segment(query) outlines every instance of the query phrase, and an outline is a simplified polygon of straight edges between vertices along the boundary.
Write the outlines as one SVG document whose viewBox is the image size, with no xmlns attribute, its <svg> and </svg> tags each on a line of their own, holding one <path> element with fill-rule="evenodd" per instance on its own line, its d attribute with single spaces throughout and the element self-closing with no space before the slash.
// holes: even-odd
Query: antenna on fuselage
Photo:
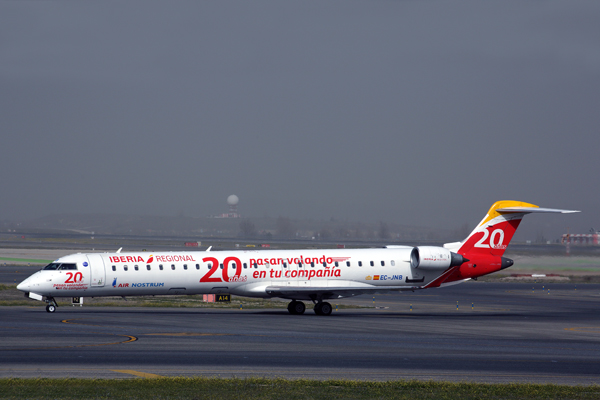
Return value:
<svg viewBox="0 0 600 400">
<path fill-rule="evenodd" d="M 206 251 L 207 252 L 209 252 L 211 250 L 212 246 L 209 246 Z"/>
<path fill-rule="evenodd" d="M 120 247 L 116 252 L 116 253 L 120 253 L 122 249 L 122 247 Z"/>
</svg>

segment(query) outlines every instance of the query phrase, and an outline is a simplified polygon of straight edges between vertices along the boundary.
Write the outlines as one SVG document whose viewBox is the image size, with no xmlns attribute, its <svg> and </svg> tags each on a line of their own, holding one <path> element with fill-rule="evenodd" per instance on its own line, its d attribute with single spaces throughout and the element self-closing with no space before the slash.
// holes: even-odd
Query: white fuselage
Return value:
<svg viewBox="0 0 600 400">
<path fill-rule="evenodd" d="M 285 295 L 268 293 L 266 288 L 322 288 L 326 287 L 364 290 L 408 290 L 421 287 L 437 277 L 445 269 L 421 270 L 411 267 L 410 258 L 412 247 L 403 248 L 298 250 L 267 250 L 195 252 L 127 253 L 94 253 L 69 255 L 55 261 L 55 270 L 41 270 L 18 285 L 19 290 L 49 297 L 80 297 L 227 293 L 253 297 L 310 298 L 301 294 Z M 337 297 L 354 295 L 347 291 Z M 71 269 L 61 269 L 63 265 Z"/>
</svg>

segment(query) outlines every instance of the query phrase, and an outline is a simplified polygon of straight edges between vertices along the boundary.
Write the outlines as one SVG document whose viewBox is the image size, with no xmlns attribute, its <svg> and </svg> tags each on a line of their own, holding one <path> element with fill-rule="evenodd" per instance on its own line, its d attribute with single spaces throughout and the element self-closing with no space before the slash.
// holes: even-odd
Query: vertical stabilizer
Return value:
<svg viewBox="0 0 600 400">
<path fill-rule="evenodd" d="M 510 242 L 524 215 L 530 213 L 572 213 L 577 211 L 556 209 L 540 208 L 539 206 L 524 202 L 508 200 L 503 200 L 493 204 L 484 218 L 464 241 L 455 243 L 450 243 L 443 246 L 469 258 L 476 255 L 483 255 L 502 256 L 506 248 Z"/>
<path fill-rule="evenodd" d="M 530 213 L 571 213 L 579 211 L 542 208 L 535 205 L 523 202 L 508 200 L 495 202 L 484 218 L 464 241 L 445 244 L 444 247 L 463 256 L 468 261 L 459 266 L 448 269 L 439 278 L 427 285 L 427 287 L 432 287 L 489 274 L 513 265 L 512 260 L 502 257 L 524 215 Z"/>
</svg>

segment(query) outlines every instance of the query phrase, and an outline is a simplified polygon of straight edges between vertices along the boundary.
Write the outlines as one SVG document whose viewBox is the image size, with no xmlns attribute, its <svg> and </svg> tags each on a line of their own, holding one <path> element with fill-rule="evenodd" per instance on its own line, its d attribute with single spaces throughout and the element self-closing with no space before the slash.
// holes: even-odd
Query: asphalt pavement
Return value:
<svg viewBox="0 0 600 400">
<path fill-rule="evenodd" d="M 600 383 L 600 284 L 502 283 L 471 282 L 446 288 L 343 299 L 332 303 L 352 305 L 360 308 L 338 308 L 330 317 L 316 316 L 310 308 L 302 316 L 291 316 L 284 310 L 259 310 L 172 308 L 85 307 L 60 307 L 55 314 L 46 313 L 43 304 L 32 301 L 32 307 L 0 307 L 0 377 L 66 377 L 113 378 L 167 376 L 258 376 L 319 379 L 334 378 L 372 380 L 404 379 L 489 382 L 533 382 L 589 385 Z"/>
</svg>

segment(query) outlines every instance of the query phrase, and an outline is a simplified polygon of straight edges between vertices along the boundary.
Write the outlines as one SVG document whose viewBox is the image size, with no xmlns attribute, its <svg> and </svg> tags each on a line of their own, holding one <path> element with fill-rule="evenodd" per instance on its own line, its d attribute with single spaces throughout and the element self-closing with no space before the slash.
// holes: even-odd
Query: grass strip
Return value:
<svg viewBox="0 0 600 400">
<path fill-rule="evenodd" d="M 251 378 L 240 379 L 202 378 L 175 378 L 109 380 L 105 379 L 0 379 L 0 399 L 166 399 L 170 398 L 185 399 L 320 399 L 507 399 L 596 399 L 600 397 L 600 386 L 567 386 L 548 384 L 492 384 L 404 381 L 375 382 L 340 380 L 298 380 Z"/>
</svg>

